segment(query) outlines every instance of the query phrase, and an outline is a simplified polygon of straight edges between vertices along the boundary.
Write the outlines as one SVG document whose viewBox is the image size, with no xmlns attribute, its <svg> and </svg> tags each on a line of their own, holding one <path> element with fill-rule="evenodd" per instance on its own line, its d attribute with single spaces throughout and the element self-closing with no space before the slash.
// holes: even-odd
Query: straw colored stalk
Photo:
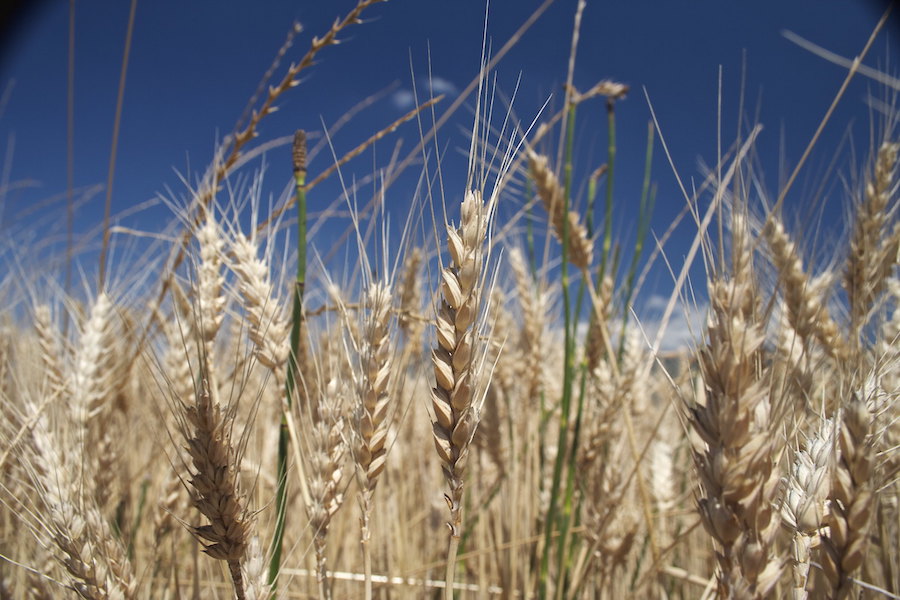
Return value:
<svg viewBox="0 0 900 600">
<path fill-rule="evenodd" d="M 707 344 L 698 353 L 705 389 L 705 402 L 693 401 L 687 408 L 687 419 L 698 439 L 694 443 L 693 456 L 701 485 L 698 509 L 706 530 L 719 543 L 719 594 L 725 598 L 765 598 L 776 585 L 782 569 L 782 562 L 774 551 L 779 522 L 774 507 L 780 482 L 774 462 L 780 453 L 781 437 L 776 430 L 776 408 L 770 403 L 763 353 L 764 331 L 759 312 L 759 299 L 753 283 L 752 254 L 746 239 L 748 233 L 744 217 L 735 212 L 732 227 L 732 276 L 727 280 L 723 274 L 713 275 L 710 290 L 711 311 Z"/>
<path fill-rule="evenodd" d="M 435 444 L 449 490 L 445 496 L 450 512 L 450 543 L 448 554 L 445 596 L 452 599 L 452 585 L 456 554 L 461 536 L 464 475 L 470 444 L 478 425 L 480 408 L 475 399 L 479 376 L 474 345 L 482 291 L 485 237 L 487 226 L 486 208 L 479 191 L 470 191 L 461 204 L 461 223 L 459 229 L 447 225 L 448 246 L 451 262 L 442 269 L 441 302 L 436 319 L 437 346 L 432 354 L 436 386 L 432 388 L 433 434 Z"/>
</svg>

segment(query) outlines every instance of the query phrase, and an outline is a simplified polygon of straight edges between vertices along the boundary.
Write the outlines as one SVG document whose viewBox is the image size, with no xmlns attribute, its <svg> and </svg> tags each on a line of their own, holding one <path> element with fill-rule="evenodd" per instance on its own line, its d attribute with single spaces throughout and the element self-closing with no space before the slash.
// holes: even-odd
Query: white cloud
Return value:
<svg viewBox="0 0 900 600">
<path fill-rule="evenodd" d="M 417 89 L 420 102 L 433 96 L 444 94 L 451 98 L 456 96 L 459 92 L 457 86 L 450 81 L 438 76 L 433 76 L 429 79 L 424 77 L 417 82 Z M 405 88 L 392 93 L 391 100 L 395 107 L 400 110 L 411 110 L 415 105 L 415 96 L 411 88 Z"/>
<path fill-rule="evenodd" d="M 415 100 L 413 92 L 407 89 L 403 89 L 395 92 L 391 95 L 391 100 L 395 107 L 401 110 L 409 110 L 414 106 Z"/>
<path fill-rule="evenodd" d="M 425 87 L 421 82 L 420 85 L 426 89 L 433 90 L 434 95 L 445 94 L 451 96 L 455 96 L 459 93 L 457 87 L 451 82 L 440 77 L 432 77 L 430 83 L 430 87 L 425 88 Z"/>
<path fill-rule="evenodd" d="M 679 300 L 676 304 L 662 336 L 660 350 L 666 352 L 694 347 L 702 335 L 704 324 L 708 309 L 708 304 L 696 305 L 683 303 Z M 654 342 L 663 324 L 662 319 L 670 298 L 655 294 L 646 300 L 638 315 L 640 325 L 651 344 Z"/>
</svg>

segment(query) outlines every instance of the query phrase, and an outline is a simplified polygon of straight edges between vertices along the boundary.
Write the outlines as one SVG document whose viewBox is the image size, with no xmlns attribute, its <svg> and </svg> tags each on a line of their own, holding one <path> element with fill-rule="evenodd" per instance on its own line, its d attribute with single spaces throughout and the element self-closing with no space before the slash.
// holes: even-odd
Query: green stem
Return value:
<svg viewBox="0 0 900 600">
<path fill-rule="evenodd" d="M 563 296 L 565 341 L 564 342 L 564 373 L 556 458 L 554 466 L 550 502 L 545 523 L 544 545 L 539 574 L 539 599 L 544 600 L 547 596 L 547 592 L 551 546 L 554 526 L 557 522 L 557 515 L 563 466 L 566 461 L 568 442 L 569 410 L 571 405 L 574 364 L 574 320 L 570 297 L 570 286 L 568 266 L 569 256 L 569 219 L 563 217 L 561 280 Z M 575 104 L 569 106 L 569 115 L 567 133 L 567 158 L 564 170 L 563 214 L 568 215 L 572 168 L 571 157 L 574 136 Z M 557 573 L 558 585 L 562 580 L 562 573 Z"/>
<path fill-rule="evenodd" d="M 279 432 L 276 503 L 276 523 L 272 542 L 268 581 L 272 588 L 272 598 L 276 596 L 278 578 L 280 570 L 283 541 L 286 517 L 288 444 L 289 440 L 287 413 L 291 408 L 296 386 L 296 379 L 298 372 L 298 355 L 300 347 L 303 317 L 302 306 L 306 275 L 306 252 L 307 218 L 305 186 L 306 178 L 306 141 L 305 132 L 297 130 L 294 140 L 293 156 L 296 202 L 298 208 L 297 277 L 294 288 L 292 312 L 292 325 L 290 338 L 291 350 L 288 360 L 285 389 L 285 397 Z"/>
</svg>

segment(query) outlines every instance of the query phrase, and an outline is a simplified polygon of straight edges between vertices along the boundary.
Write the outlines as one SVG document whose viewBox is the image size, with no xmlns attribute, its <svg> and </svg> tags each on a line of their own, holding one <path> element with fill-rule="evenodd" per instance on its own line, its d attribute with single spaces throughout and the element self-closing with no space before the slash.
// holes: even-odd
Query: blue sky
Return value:
<svg viewBox="0 0 900 600">
<path fill-rule="evenodd" d="M 715 161 L 718 68 L 723 67 L 723 143 L 735 139 L 743 60 L 746 56 L 745 113 L 765 126 L 757 148 L 769 192 L 778 188 L 781 155 L 793 167 L 847 72 L 795 45 L 781 35 L 785 28 L 842 56 L 852 58 L 863 46 L 885 5 L 881 1 L 813 0 L 738 2 L 715 0 L 672 2 L 638 0 L 631 2 L 590 2 L 584 15 L 574 84 L 582 90 L 607 77 L 631 85 L 631 95 L 617 106 L 619 163 L 616 181 L 616 226 L 625 240 L 634 229 L 634 209 L 640 188 L 649 108 L 642 89 L 649 95 L 680 175 L 697 178 L 699 161 Z M 209 161 L 216 140 L 230 131 L 295 19 L 305 27 L 288 58 L 301 57 L 313 35 L 326 31 L 334 18 L 354 5 L 353 0 L 242 2 L 233 0 L 139 1 L 125 99 L 112 210 L 116 214 L 170 189 L 177 195 L 185 191 L 177 173 L 199 173 Z M 430 67 L 438 85 L 452 97 L 478 73 L 484 17 L 483 1 L 393 0 L 367 10 L 368 22 L 343 34 L 344 44 L 324 51 L 302 85 L 282 98 L 279 112 L 262 123 L 260 143 L 290 134 L 298 127 L 314 130 L 331 123 L 362 99 L 394 84 L 388 93 L 334 137 L 339 155 L 408 110 L 413 77 L 421 85 Z M 38 203 L 66 191 L 66 97 L 68 2 L 46 2 L 17 26 L 0 59 L 0 85 L 11 94 L 0 118 L 0 152 L 12 180 L 29 184 L 6 194 L 2 226 L 8 233 L 26 226 L 22 208 L 42 206 L 37 213 L 58 224 L 64 219 L 63 202 Z M 75 186 L 105 183 L 116 95 L 129 3 L 121 0 L 76 1 Z M 496 69 L 500 91 L 510 95 L 521 77 L 514 109 L 518 117 L 529 122 L 551 94 L 560 103 L 576 0 L 557 0 Z M 790 199 L 789 209 L 801 218 L 816 215 L 811 196 L 843 138 L 862 156 L 869 149 L 869 97 L 885 98 L 883 88 L 859 76 L 848 91 Z M 593 102 L 579 113 L 577 181 L 605 160 L 606 129 L 602 102 Z M 535 0 L 493 0 L 488 17 L 488 37 L 499 48 L 540 3 Z M 653 167 L 659 191 L 653 229 L 660 234 L 685 204 L 658 144 Z M 407 153 L 419 137 L 410 125 L 346 168 L 345 176 L 364 177 L 386 162 L 398 139 Z M 465 129 L 472 115 L 462 110 L 440 139 L 449 175 L 464 169 Z M 896 72 L 898 13 L 894 15 L 865 64 Z M 269 153 L 266 192 L 277 196 L 289 179 L 287 150 Z M 75 230 L 84 234 L 102 218 L 103 193 L 81 205 Z M 169 212 L 163 206 L 124 220 L 143 229 L 154 229 Z M 415 168 L 390 196 L 395 208 L 407 204 L 418 173 Z M 676 264 L 693 232 L 686 226 L 674 239 L 668 256 Z M 313 174 L 330 164 L 325 152 L 310 166 Z M 464 182 L 445 182 L 448 194 L 461 196 Z M 332 202 L 339 189 L 325 186 L 319 201 Z M 843 214 L 836 199 L 826 214 L 836 220 Z M 653 285 L 665 288 L 665 271 L 660 269 Z M 838 199 L 840 181 L 825 191 Z"/>
</svg>

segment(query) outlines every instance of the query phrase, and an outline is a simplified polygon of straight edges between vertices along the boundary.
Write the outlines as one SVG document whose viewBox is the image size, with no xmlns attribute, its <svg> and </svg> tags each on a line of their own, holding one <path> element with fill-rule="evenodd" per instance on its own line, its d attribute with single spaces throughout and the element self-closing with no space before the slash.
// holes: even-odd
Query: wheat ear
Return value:
<svg viewBox="0 0 900 600">
<path fill-rule="evenodd" d="M 208 520 L 209 524 L 190 528 L 195 537 L 204 547 L 204 552 L 215 559 L 226 561 L 238 600 L 245 600 L 245 595 L 241 565 L 248 544 L 251 522 L 246 506 L 246 500 L 240 489 L 238 476 L 240 469 L 239 459 L 232 444 L 231 436 L 233 416 L 223 411 L 211 398 L 208 380 L 204 376 L 199 382 L 195 405 L 183 406 L 183 434 L 187 442 L 187 450 L 193 466 L 190 480 L 192 505 Z"/>
<path fill-rule="evenodd" d="M 59 559 L 69 576 L 69 586 L 82 598 L 89 600 L 105 600 L 113 598 L 131 599 L 135 596 L 136 583 L 131 572 L 131 565 L 118 539 L 113 536 L 108 524 L 101 515 L 92 496 L 84 494 L 78 465 L 86 460 L 80 446 L 67 448 L 62 438 L 50 425 L 46 416 L 31 402 L 27 402 L 28 413 L 34 420 L 29 451 L 33 479 L 47 510 L 48 521 L 37 526 L 37 535 L 47 534 L 62 555 Z"/>
<path fill-rule="evenodd" d="M 522 251 L 515 247 L 509 254 L 509 262 L 515 278 L 518 297 L 522 312 L 522 338 L 524 358 L 522 373 L 525 384 L 525 398 L 534 398 L 543 392 L 543 364 L 545 357 L 541 354 L 542 340 L 547 313 L 548 298 L 545 290 L 535 282 L 527 267 Z"/>
<path fill-rule="evenodd" d="M 432 389 L 433 437 L 450 493 L 444 495 L 450 511 L 450 544 L 448 552 L 445 597 L 452 600 L 452 585 L 456 556 L 461 534 L 464 473 L 469 447 L 479 421 L 479 411 L 475 398 L 475 388 L 478 381 L 477 363 L 474 359 L 475 326 L 480 310 L 482 271 L 487 220 L 486 209 L 479 191 L 468 192 L 461 206 L 461 223 L 459 228 L 447 227 L 448 246 L 451 263 L 442 269 L 441 303 L 436 319 L 437 346 L 432 354 L 436 386 Z"/>
<path fill-rule="evenodd" d="M 806 345 L 813 337 L 819 342 L 826 353 L 837 361 L 847 356 L 847 350 L 837 325 L 828 313 L 822 290 L 812 282 L 804 269 L 803 262 L 796 245 L 791 239 L 780 220 L 774 215 L 769 215 L 763 233 L 769 248 L 772 262 L 778 271 L 778 283 L 783 296 L 789 324 Z"/>
<path fill-rule="evenodd" d="M 871 415 L 864 399 L 855 393 L 852 398 L 842 409 L 839 429 L 837 434 L 839 454 L 832 476 L 829 504 L 830 511 L 828 532 L 821 537 L 822 544 L 820 556 L 823 571 L 832 589 L 831 597 L 840 599 L 853 597 L 852 575 L 864 562 L 868 540 L 868 531 L 875 506 L 875 492 L 871 477 L 873 469 L 874 441 L 870 431 Z"/>
<path fill-rule="evenodd" d="M 735 211 L 732 227 L 732 272 L 730 280 L 723 273 L 713 275 L 710 291 L 711 314 L 708 329 L 709 340 L 699 355 L 702 375 L 705 383 L 705 402 L 693 402 L 688 409 L 688 421 L 700 440 L 694 445 L 693 454 L 702 489 L 698 507 L 705 529 L 722 547 L 718 554 L 720 598 L 762 598 L 767 596 L 777 583 L 783 565 L 774 552 L 778 523 L 773 506 L 780 483 L 774 460 L 780 453 L 780 437 L 775 430 L 776 410 L 769 398 L 766 373 L 763 369 L 763 345 L 765 333 L 752 271 L 752 251 L 747 241 L 748 232 L 745 218 Z"/>
<path fill-rule="evenodd" d="M 376 283 L 371 286 L 366 295 L 365 305 L 368 310 L 362 334 L 360 350 L 361 373 L 357 375 L 358 402 L 353 421 L 357 441 L 354 455 L 360 488 L 359 499 L 361 514 L 361 541 L 364 558 L 366 598 L 372 599 L 370 539 L 369 521 L 375 489 L 379 477 L 385 466 L 387 446 L 390 374 L 392 365 L 392 350 L 390 342 L 391 308 L 391 293 L 389 285 Z"/>
<path fill-rule="evenodd" d="M 830 491 L 830 471 L 834 440 L 834 421 L 826 420 L 815 435 L 806 441 L 803 447 L 797 451 L 786 485 L 785 501 L 782 507 L 782 518 L 793 532 L 792 544 L 794 553 L 793 570 L 794 586 L 792 593 L 794 600 L 805 600 L 808 596 L 807 590 L 810 565 L 810 554 L 813 538 L 823 524 L 827 508 L 826 501 Z"/>
<path fill-rule="evenodd" d="M 568 220 L 567 232 L 569 243 L 569 259 L 572 264 L 581 269 L 586 269 L 590 266 L 593 256 L 593 242 L 588 236 L 586 227 L 580 222 L 578 215 L 575 211 L 566 211 L 566 201 L 563 188 L 556 175 L 550 167 L 548 158 L 529 150 L 528 154 L 529 162 L 529 172 L 536 185 L 538 195 L 550 217 L 552 228 L 557 238 L 562 240 L 566 225 L 564 221 Z"/>
<path fill-rule="evenodd" d="M 335 379 L 331 379 L 319 392 L 321 396 L 318 405 L 306 415 L 313 420 L 309 437 L 311 441 L 305 459 L 309 461 L 307 469 L 311 502 L 307 508 L 310 525 L 313 533 L 316 556 L 316 571 L 321 600 L 330 600 L 331 594 L 327 573 L 326 546 L 328 531 L 332 519 L 343 503 L 342 487 L 343 474 L 342 465 L 346 449 L 343 434 L 344 421 L 340 411 L 345 392 Z"/>
<path fill-rule="evenodd" d="M 859 205 L 850 241 L 850 250 L 847 262 L 847 270 L 844 283 L 848 296 L 851 320 L 855 343 L 859 342 L 860 331 L 865 324 L 869 310 L 886 287 L 886 283 L 896 264 L 899 239 L 897 235 L 888 235 L 887 226 L 893 210 L 889 205 L 891 197 L 897 192 L 894 177 L 897 166 L 900 145 L 886 142 L 881 145 L 876 157 L 873 177 L 867 183 L 865 189 L 865 200 Z"/>
<path fill-rule="evenodd" d="M 232 245 L 234 261 L 230 268 L 236 275 L 249 326 L 249 336 L 256 348 L 255 354 L 260 363 L 272 370 L 276 377 L 276 385 L 283 387 L 285 374 L 284 367 L 290 353 L 289 335 L 290 331 L 290 324 L 280 303 L 274 293 L 275 289 L 270 279 L 268 264 L 258 257 L 258 250 L 256 241 L 239 232 Z"/>
</svg>

